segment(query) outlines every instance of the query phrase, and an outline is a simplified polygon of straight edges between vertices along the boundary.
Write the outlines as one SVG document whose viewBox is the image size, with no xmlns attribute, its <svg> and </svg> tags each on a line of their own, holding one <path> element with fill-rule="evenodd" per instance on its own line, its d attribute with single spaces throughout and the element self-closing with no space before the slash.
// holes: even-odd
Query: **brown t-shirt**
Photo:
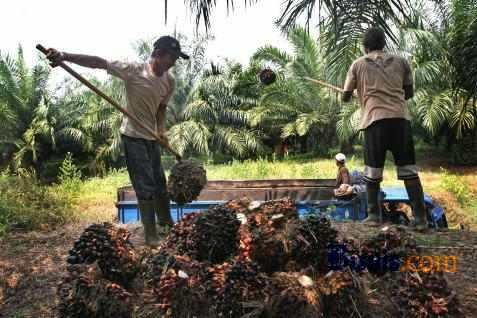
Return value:
<svg viewBox="0 0 477 318">
<path fill-rule="evenodd" d="M 342 184 L 350 184 L 351 180 L 350 176 L 349 171 L 346 167 L 340 167 L 338 170 L 337 176 L 336 179 L 336 188 L 337 188 Z"/>
<path fill-rule="evenodd" d="M 175 88 L 175 80 L 169 72 L 165 72 L 161 77 L 157 77 L 152 71 L 148 63 L 130 63 L 119 61 L 109 61 L 107 67 L 107 72 L 112 75 L 122 79 L 125 83 L 127 102 L 127 110 L 136 116 L 139 121 L 157 133 L 165 133 L 166 109 L 161 105 L 166 105 L 172 96 Z M 124 115 L 120 132 L 131 137 L 155 140 L 146 130 L 138 126 L 131 120 Z"/>
<path fill-rule="evenodd" d="M 411 119 L 404 96 L 404 91 L 403 86 L 413 85 L 412 73 L 409 64 L 404 58 L 379 51 L 374 51 L 353 62 L 348 72 L 344 87 L 344 91 L 350 91 L 357 90 L 361 105 L 361 114 L 360 129 L 365 129 L 375 121 L 387 118 L 403 118 L 409 120 Z"/>
</svg>

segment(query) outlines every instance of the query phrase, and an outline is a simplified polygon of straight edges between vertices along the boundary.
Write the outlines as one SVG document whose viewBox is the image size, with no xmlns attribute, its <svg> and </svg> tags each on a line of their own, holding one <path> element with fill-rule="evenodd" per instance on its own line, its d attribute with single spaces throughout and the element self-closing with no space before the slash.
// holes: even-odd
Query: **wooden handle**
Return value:
<svg viewBox="0 0 477 318">
<path fill-rule="evenodd" d="M 335 91 L 340 93 L 344 93 L 344 90 L 341 88 L 333 85 L 326 82 L 308 77 L 302 77 L 305 79 L 309 81 L 320 85 L 331 89 Z M 354 91 L 352 96 L 357 97 L 356 93 Z"/>
<path fill-rule="evenodd" d="M 134 122 L 135 124 L 144 129 L 162 145 L 165 148 L 176 157 L 179 162 L 181 159 L 181 155 L 171 148 L 171 147 L 163 135 L 158 134 L 154 131 L 145 125 L 134 115 L 111 98 L 74 70 L 63 62 L 59 62 L 57 65 L 61 67 L 82 83 L 93 91 L 98 95 L 106 100 L 118 110 Z M 37 43 L 36 48 L 46 55 L 49 51 L 41 45 Z"/>
<path fill-rule="evenodd" d="M 308 77 L 302 77 L 305 79 L 314 83 L 324 86 L 340 93 L 342 93 L 344 92 L 342 88 L 335 86 L 320 80 L 315 79 Z"/>
</svg>

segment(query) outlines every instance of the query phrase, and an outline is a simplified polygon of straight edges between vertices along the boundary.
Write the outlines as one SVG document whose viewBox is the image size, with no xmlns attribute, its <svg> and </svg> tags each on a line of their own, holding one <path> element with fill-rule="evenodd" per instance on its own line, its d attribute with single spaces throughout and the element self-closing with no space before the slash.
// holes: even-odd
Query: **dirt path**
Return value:
<svg viewBox="0 0 477 318">
<path fill-rule="evenodd" d="M 65 271 L 65 258 L 74 241 L 87 225 L 82 224 L 66 227 L 65 229 L 48 233 L 38 233 L 18 234 L 0 242 L 0 317 L 20 318 L 25 317 L 55 317 L 55 307 L 57 303 L 56 292 L 56 287 Z M 477 232 L 457 231 L 450 231 L 428 234 L 415 233 L 418 245 L 423 246 L 422 251 L 423 255 L 458 255 L 458 271 L 453 274 L 446 274 L 450 284 L 457 293 L 466 317 L 474 317 L 477 310 Z M 366 227 L 359 224 L 349 223 L 335 224 L 341 232 L 358 239 L 363 239 L 377 232 L 380 228 Z M 135 246 L 142 246 L 141 229 L 134 227 L 129 227 L 132 233 L 132 240 Z"/>
<path fill-rule="evenodd" d="M 7 238 L 1 242 L 0 257 L 0 317 L 54 317 L 53 310 L 56 303 L 56 287 L 62 275 L 65 271 L 65 264 L 64 260 L 72 243 L 81 232 L 83 227 L 79 226 L 74 227 L 70 226 L 62 230 L 49 233 L 30 233 L 22 235 L 18 234 Z"/>
</svg>

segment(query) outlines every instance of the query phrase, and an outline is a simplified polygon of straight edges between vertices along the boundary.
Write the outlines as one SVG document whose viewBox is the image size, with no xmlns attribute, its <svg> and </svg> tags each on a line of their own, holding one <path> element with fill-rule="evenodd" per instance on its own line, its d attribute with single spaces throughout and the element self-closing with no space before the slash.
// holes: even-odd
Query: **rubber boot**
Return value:
<svg viewBox="0 0 477 318">
<path fill-rule="evenodd" d="M 155 212 L 154 214 L 155 207 L 154 200 L 138 200 L 138 204 L 142 222 L 144 229 L 145 244 L 151 247 L 157 247 L 159 243 L 156 227 Z"/>
<path fill-rule="evenodd" d="M 379 194 L 380 184 L 378 181 L 377 183 L 371 182 L 367 182 L 366 185 L 367 191 L 366 189 L 367 195 L 367 209 L 368 217 L 362 222 L 367 224 L 372 223 L 381 223 L 380 209 L 379 204 L 378 196 Z"/>
<path fill-rule="evenodd" d="M 155 211 L 161 232 L 164 234 L 168 234 L 170 230 L 174 224 L 173 220 L 170 214 L 170 201 L 168 195 L 163 195 L 155 198 L 154 202 L 155 204 Z"/>
<path fill-rule="evenodd" d="M 419 178 L 415 178 L 417 179 L 405 180 L 405 185 L 410 201 L 414 215 L 415 221 L 415 225 L 417 230 L 424 230 L 428 228 L 427 216 L 424 199 L 424 195 L 422 185 Z"/>
</svg>

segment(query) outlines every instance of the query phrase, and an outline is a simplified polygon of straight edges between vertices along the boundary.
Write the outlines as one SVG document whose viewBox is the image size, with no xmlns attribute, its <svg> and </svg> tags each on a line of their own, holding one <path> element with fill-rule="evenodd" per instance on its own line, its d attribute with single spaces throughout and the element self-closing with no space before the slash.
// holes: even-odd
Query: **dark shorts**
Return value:
<svg viewBox="0 0 477 318">
<path fill-rule="evenodd" d="M 166 178 L 161 163 L 161 149 L 158 141 L 152 141 L 139 138 L 133 138 L 125 135 L 121 135 L 123 144 L 127 168 L 130 178 L 138 200 L 151 200 L 166 195 L 167 197 L 167 187 Z"/>
<path fill-rule="evenodd" d="M 403 180 L 410 179 L 414 179 L 418 177 L 417 169 L 415 159 L 415 152 L 410 121 L 399 118 L 394 118 L 390 119 L 384 119 L 376 121 L 364 130 L 365 140 L 364 160 L 365 164 L 365 168 L 364 179 L 369 182 L 378 182 L 382 181 L 383 171 L 387 150 L 391 151 L 397 170 L 398 179 Z"/>
</svg>

